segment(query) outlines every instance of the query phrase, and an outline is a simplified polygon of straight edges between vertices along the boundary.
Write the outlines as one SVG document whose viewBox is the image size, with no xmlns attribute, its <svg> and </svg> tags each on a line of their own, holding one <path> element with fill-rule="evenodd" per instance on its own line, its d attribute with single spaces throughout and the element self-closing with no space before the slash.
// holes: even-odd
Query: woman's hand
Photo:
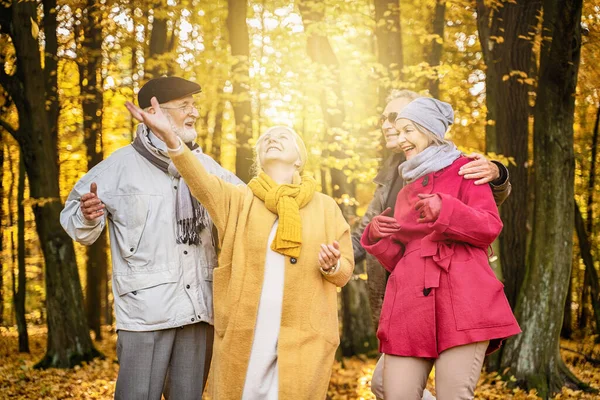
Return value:
<svg viewBox="0 0 600 400">
<path fill-rule="evenodd" d="M 376 216 L 372 218 L 369 228 L 369 238 L 371 242 L 375 242 L 383 238 L 391 235 L 396 232 L 400 230 L 400 226 L 395 218 L 388 216 L 391 211 L 391 207 L 387 207 L 381 214 Z"/>
<path fill-rule="evenodd" d="M 152 97 L 151 103 L 154 113 L 147 112 L 130 102 L 126 102 L 126 107 L 133 117 L 143 123 L 160 139 L 167 144 L 169 148 L 175 149 L 179 147 L 180 143 L 179 139 L 174 132 L 170 121 L 167 115 L 163 113 L 157 100 L 156 97 Z"/>
<path fill-rule="evenodd" d="M 319 253 L 319 263 L 322 270 L 326 272 L 330 271 L 333 268 L 335 268 L 341 256 L 339 241 L 335 241 L 331 244 L 327 245 L 321 243 L 321 249 Z"/>
<path fill-rule="evenodd" d="M 442 200 L 438 194 L 418 194 L 419 200 L 415 206 L 415 210 L 419 212 L 420 218 L 416 221 L 420 223 L 424 223 L 435 222 L 438 218 L 441 212 Z"/>
</svg>

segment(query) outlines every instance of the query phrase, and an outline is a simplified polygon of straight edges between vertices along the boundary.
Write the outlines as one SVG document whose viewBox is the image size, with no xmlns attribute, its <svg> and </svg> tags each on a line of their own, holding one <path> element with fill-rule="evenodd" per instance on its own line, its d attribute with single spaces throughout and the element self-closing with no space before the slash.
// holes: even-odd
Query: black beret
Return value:
<svg viewBox="0 0 600 400">
<path fill-rule="evenodd" d="M 189 81 L 185 79 L 177 77 L 160 77 L 158 78 L 152 79 L 142 86 L 138 94 L 138 101 L 140 108 L 144 109 L 151 106 L 151 98 L 155 96 L 160 104 L 201 92 L 201 86 L 194 82 Z"/>
</svg>

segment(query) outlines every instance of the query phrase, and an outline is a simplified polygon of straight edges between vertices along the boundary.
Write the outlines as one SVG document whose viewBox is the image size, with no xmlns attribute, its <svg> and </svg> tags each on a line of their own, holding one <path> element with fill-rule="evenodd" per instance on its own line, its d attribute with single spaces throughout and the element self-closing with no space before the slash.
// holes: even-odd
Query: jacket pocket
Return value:
<svg viewBox="0 0 600 400">
<path fill-rule="evenodd" d="M 229 290 L 232 268 L 232 264 L 226 264 L 226 265 L 211 269 L 213 281 L 213 294 L 214 316 L 214 327 L 217 334 L 221 337 L 223 336 L 227 328 L 231 311 L 229 303 Z"/>
<path fill-rule="evenodd" d="M 504 286 L 495 276 L 488 264 L 486 259 L 478 254 L 470 262 L 452 262 L 448 275 L 452 306 L 457 330 L 463 330 L 489 328 L 514 324 L 514 317 L 504 292 Z"/>
<path fill-rule="evenodd" d="M 396 274 L 391 274 L 388 280 L 386 287 L 379 323 L 377 332 L 377 336 L 380 341 L 389 341 L 389 333 L 391 317 L 394 309 L 397 289 L 395 279 L 396 281 Z"/>
<path fill-rule="evenodd" d="M 157 286 L 166 283 L 176 283 L 178 280 L 178 272 L 175 268 L 170 270 L 166 270 L 153 273 L 141 274 L 137 274 L 115 275 L 113 280 L 115 285 L 115 289 L 118 295 L 121 296 L 128 293 Z"/>
<path fill-rule="evenodd" d="M 310 311 L 310 323 L 313 330 L 319 334 L 328 342 L 337 347 L 340 342 L 339 323 L 337 309 L 338 307 L 336 286 L 328 281 L 319 277 L 321 284 L 317 286 L 311 300 Z"/>
<path fill-rule="evenodd" d="M 127 263 L 131 267 L 146 267 L 154 257 L 150 257 L 149 251 L 155 251 L 160 241 L 160 234 L 157 232 L 147 232 L 152 230 L 149 224 L 150 206 L 151 196 L 145 195 L 132 194 L 128 195 L 119 196 L 118 203 L 118 212 L 113 216 L 113 220 L 115 231 L 115 237 L 110 240 L 115 240 L 118 246 L 121 256 Z"/>
<path fill-rule="evenodd" d="M 176 320 L 180 301 L 177 295 L 178 279 L 178 270 L 168 270 L 156 273 L 142 274 L 116 275 L 113 279 L 114 289 L 119 297 L 119 307 L 123 308 L 126 313 L 125 319 L 121 318 L 123 323 L 149 326 L 169 324 Z M 114 306 L 117 307 L 117 301 Z"/>
</svg>

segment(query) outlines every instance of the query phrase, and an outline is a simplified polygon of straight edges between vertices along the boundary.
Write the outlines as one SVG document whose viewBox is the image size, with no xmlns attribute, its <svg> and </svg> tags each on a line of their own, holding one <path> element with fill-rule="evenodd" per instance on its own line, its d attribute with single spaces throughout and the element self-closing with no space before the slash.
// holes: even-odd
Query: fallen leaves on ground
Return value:
<svg viewBox="0 0 600 400">
<path fill-rule="evenodd" d="M 36 370 L 32 367 L 44 356 L 46 345 L 46 329 L 41 327 L 29 327 L 31 354 L 18 353 L 17 332 L 13 329 L 0 328 L 0 399 L 112 399 L 118 370 L 118 365 L 115 352 L 116 333 L 109 328 L 103 331 L 104 339 L 94 345 L 107 357 L 103 360 L 96 360 L 70 370 L 53 369 L 43 370 Z M 330 400 L 376 399 L 370 390 L 371 379 L 376 363 L 375 359 L 353 357 L 334 364 L 328 396 Z M 600 358 L 600 347 L 588 341 L 584 342 L 564 341 L 560 344 L 562 356 L 576 376 L 596 389 L 600 389 L 600 365 L 594 365 L 593 360 L 586 360 L 584 355 L 592 355 L 592 358 Z M 501 380 L 497 373 L 483 373 L 478 383 L 475 399 L 485 400 L 535 400 L 539 399 L 534 390 L 527 392 L 518 388 L 513 388 L 510 381 Z M 597 399 L 599 395 L 565 388 L 554 399 Z M 434 393 L 433 372 L 426 387 Z"/>
</svg>

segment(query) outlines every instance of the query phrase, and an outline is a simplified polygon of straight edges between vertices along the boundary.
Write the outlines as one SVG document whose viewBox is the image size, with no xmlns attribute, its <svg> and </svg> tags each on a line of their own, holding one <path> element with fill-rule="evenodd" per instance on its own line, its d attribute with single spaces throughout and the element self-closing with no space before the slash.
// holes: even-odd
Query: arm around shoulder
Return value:
<svg viewBox="0 0 600 400">
<path fill-rule="evenodd" d="M 510 178 L 508 168 L 501 163 L 497 161 L 491 161 L 499 168 L 500 176 L 497 180 L 490 182 L 490 184 L 496 205 L 499 206 L 507 199 L 511 192 L 512 186 L 510 182 Z"/>
</svg>

